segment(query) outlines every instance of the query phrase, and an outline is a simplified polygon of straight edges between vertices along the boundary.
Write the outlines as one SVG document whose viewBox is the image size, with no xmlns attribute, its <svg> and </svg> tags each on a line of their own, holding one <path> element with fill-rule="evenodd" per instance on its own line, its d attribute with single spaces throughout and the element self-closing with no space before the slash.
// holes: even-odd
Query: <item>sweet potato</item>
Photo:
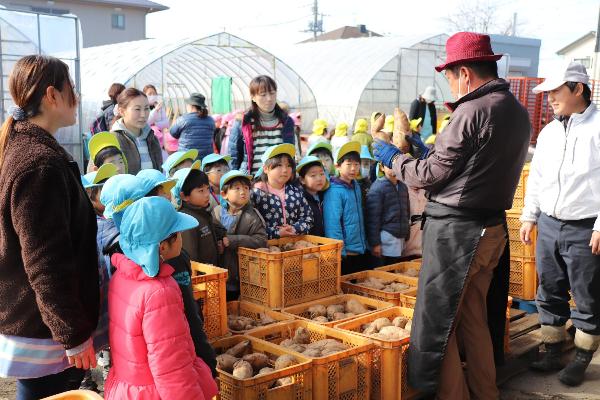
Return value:
<svg viewBox="0 0 600 400">
<path fill-rule="evenodd" d="M 239 359 L 231 355 L 225 353 L 225 354 L 218 355 L 216 358 L 217 362 L 217 368 L 218 368 L 227 372 L 230 373 L 233 371 L 233 367 L 234 365 L 238 360 Z"/>
<path fill-rule="evenodd" d="M 240 379 L 247 379 L 252 377 L 253 375 L 253 369 L 250 363 L 246 361 L 240 360 L 238 360 L 234 365 L 232 374 L 235 378 Z"/>
<path fill-rule="evenodd" d="M 253 368 L 254 371 L 260 371 L 261 369 L 269 366 L 269 360 L 268 356 L 262 353 L 252 353 L 242 357 L 242 360 L 249 362 Z"/>
<path fill-rule="evenodd" d="M 310 335 L 309 331 L 305 328 L 304 327 L 300 327 L 296 329 L 293 340 L 295 343 L 302 344 L 306 344 L 310 343 Z"/>
<path fill-rule="evenodd" d="M 281 253 L 281 249 L 279 247 L 275 246 L 269 246 L 269 252 L 274 253 Z"/>
<path fill-rule="evenodd" d="M 289 347 L 295 344 L 296 344 L 293 339 L 286 339 L 279 343 L 280 346 L 288 348 Z"/>
<path fill-rule="evenodd" d="M 333 317 L 335 313 L 344 313 L 344 305 L 340 304 L 333 304 L 328 306 L 326 310 L 326 314 L 329 320 L 333 320 Z"/>
<path fill-rule="evenodd" d="M 287 354 L 286 354 L 279 356 L 276 360 L 274 365 L 274 369 L 277 370 L 283 369 L 297 364 L 298 362 L 294 356 Z"/>
<path fill-rule="evenodd" d="M 401 328 L 391 325 L 393 326 L 386 326 L 381 329 L 378 334 L 374 335 L 381 338 L 385 340 L 399 340 L 409 336 L 408 332 Z"/>
<path fill-rule="evenodd" d="M 341 312 L 336 312 L 335 314 L 334 312 L 332 319 L 334 321 L 338 321 L 347 318 L 347 315 L 345 313 Z"/>
<path fill-rule="evenodd" d="M 346 302 L 345 307 L 345 311 L 346 313 L 361 314 L 368 312 L 368 309 L 356 299 L 351 299 Z"/>
<path fill-rule="evenodd" d="M 294 382 L 293 381 L 291 377 L 285 377 L 277 380 L 275 384 L 275 387 L 279 387 L 283 386 L 290 385 Z"/>
<path fill-rule="evenodd" d="M 294 343 L 286 348 L 297 352 L 302 353 L 306 350 L 306 346 L 303 344 Z"/>
<path fill-rule="evenodd" d="M 392 324 L 388 318 L 384 317 L 383 318 L 379 318 L 377 319 L 372 323 L 377 332 L 379 332 L 383 327 L 392 325 Z"/>
<path fill-rule="evenodd" d="M 306 357 L 310 357 L 314 358 L 321 357 L 321 350 L 316 348 L 311 348 L 313 349 L 306 349 L 303 353 Z"/>
<path fill-rule="evenodd" d="M 396 317 L 395 317 L 391 324 L 397 327 L 404 328 L 409 320 L 405 317 L 400 316 Z"/>
<path fill-rule="evenodd" d="M 412 320 L 409 320 L 405 326 L 404 329 L 409 332 L 411 332 L 412 322 Z"/>
<path fill-rule="evenodd" d="M 262 368 L 256 376 L 263 375 L 271 373 L 275 371 L 274 368 L 268 367 L 264 367 L 266 368 Z"/>
<path fill-rule="evenodd" d="M 226 351 L 226 354 L 232 355 L 233 356 L 239 358 L 250 348 L 250 341 L 248 340 L 244 340 Z"/>
<path fill-rule="evenodd" d="M 276 322 L 276 320 L 264 313 L 260 313 L 259 316 L 260 320 L 259 321 L 262 326 L 268 325 Z"/>
<path fill-rule="evenodd" d="M 411 277 L 417 277 L 419 276 L 419 272 L 418 270 L 413 268 L 408 268 L 404 273 L 404 275 Z"/>
<path fill-rule="evenodd" d="M 319 316 L 312 319 L 314 322 L 321 323 L 325 323 L 330 322 L 328 318 L 325 316 Z"/>
<path fill-rule="evenodd" d="M 327 314 L 327 308 L 323 305 L 318 304 L 320 305 L 315 305 L 308 308 L 307 311 L 309 312 L 310 316 L 311 319 L 315 319 L 317 317 L 322 316 L 326 316 Z"/>
</svg>

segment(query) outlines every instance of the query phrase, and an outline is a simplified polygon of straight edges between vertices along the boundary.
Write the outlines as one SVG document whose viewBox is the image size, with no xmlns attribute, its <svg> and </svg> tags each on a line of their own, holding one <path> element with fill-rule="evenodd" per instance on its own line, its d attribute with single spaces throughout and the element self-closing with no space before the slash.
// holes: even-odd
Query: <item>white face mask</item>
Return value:
<svg viewBox="0 0 600 400">
<path fill-rule="evenodd" d="M 364 178 L 369 178 L 370 170 L 370 168 L 368 167 L 361 167 L 360 172 L 361 170 L 361 176 Z"/>
<path fill-rule="evenodd" d="M 467 93 L 463 94 L 461 92 L 461 77 L 459 74 L 458 87 L 458 93 L 456 97 L 456 101 L 457 101 L 461 98 L 470 93 L 470 82 L 467 83 Z"/>
</svg>

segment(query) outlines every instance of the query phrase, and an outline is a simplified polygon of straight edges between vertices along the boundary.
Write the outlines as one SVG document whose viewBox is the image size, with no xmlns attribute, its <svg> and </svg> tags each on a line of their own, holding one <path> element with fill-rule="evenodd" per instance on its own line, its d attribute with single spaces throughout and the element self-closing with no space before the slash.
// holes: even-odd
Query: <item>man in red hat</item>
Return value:
<svg viewBox="0 0 600 400">
<path fill-rule="evenodd" d="M 447 60 L 435 70 L 444 72 L 456 101 L 446 105 L 453 113 L 443 133 L 437 138 L 434 148 L 424 160 L 416 160 L 389 144 L 378 140 L 373 146 L 376 158 L 386 166 L 393 168 L 399 178 L 409 186 L 425 189 L 428 197 L 423 234 L 423 264 L 421 269 L 409 351 L 409 384 L 426 393 L 437 393 L 438 399 L 498 399 L 492 345 L 486 317 L 486 298 L 492 277 L 507 240 L 505 210 L 510 209 L 530 140 L 530 126 L 528 113 L 511 93 L 507 81 L 498 78 L 496 61 L 503 55 L 493 53 L 489 36 L 468 32 L 460 32 L 449 38 L 446 44 Z M 466 359 L 467 369 L 463 372 L 460 354 Z"/>
</svg>

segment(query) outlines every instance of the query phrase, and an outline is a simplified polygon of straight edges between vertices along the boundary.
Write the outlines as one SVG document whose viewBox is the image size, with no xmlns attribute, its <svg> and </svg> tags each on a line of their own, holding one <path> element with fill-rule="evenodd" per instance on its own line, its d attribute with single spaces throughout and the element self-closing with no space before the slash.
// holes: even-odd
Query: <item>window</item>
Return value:
<svg viewBox="0 0 600 400">
<path fill-rule="evenodd" d="M 123 14 L 112 14 L 112 28 L 115 29 L 125 29 L 125 15 Z"/>
<path fill-rule="evenodd" d="M 591 57 L 586 57 L 584 58 L 577 58 L 573 59 L 574 62 L 578 62 L 582 64 L 586 69 L 588 69 L 592 68 L 592 61 Z"/>
</svg>

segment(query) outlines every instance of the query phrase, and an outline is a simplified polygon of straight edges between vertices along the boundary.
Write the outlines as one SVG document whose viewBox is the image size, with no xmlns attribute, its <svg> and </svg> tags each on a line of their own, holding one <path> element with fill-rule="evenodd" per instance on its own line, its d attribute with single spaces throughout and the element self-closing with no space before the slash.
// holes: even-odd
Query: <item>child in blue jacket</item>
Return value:
<svg viewBox="0 0 600 400">
<path fill-rule="evenodd" d="M 325 237 L 342 240 L 344 244 L 342 251 L 342 274 L 347 274 L 367 269 L 370 263 L 367 251 L 367 244 L 362 204 L 362 196 L 360 186 L 356 180 L 360 172 L 361 160 L 360 155 L 361 147 L 360 143 L 352 141 L 342 145 L 335 156 L 335 164 L 340 176 L 331 179 L 331 186 L 325 193 L 323 206 L 324 216 Z"/>
</svg>

